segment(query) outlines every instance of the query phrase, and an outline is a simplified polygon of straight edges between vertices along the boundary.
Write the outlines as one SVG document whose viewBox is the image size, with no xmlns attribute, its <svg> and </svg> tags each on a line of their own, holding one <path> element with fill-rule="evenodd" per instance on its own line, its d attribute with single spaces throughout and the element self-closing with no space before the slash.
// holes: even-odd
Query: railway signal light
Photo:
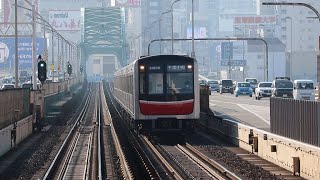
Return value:
<svg viewBox="0 0 320 180">
<path fill-rule="evenodd" d="M 72 66 L 69 62 L 68 64 L 67 67 L 67 71 L 69 75 L 69 77 L 72 73 Z"/>
<path fill-rule="evenodd" d="M 38 65 L 38 78 L 41 82 L 42 84 L 47 78 L 47 67 L 46 62 L 42 60 L 41 55 L 39 55 L 38 60 L 39 60 Z"/>
</svg>

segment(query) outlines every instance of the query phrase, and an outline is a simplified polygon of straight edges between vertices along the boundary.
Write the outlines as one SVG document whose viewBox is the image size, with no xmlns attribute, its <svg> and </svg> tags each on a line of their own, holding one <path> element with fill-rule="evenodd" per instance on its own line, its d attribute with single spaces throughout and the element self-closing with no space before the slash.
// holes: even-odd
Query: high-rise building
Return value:
<svg viewBox="0 0 320 180">
<path fill-rule="evenodd" d="M 316 14 L 312 10 L 305 7 L 291 6 L 279 6 L 275 9 L 279 20 L 278 25 L 280 28 L 280 37 L 281 41 L 285 43 L 286 47 L 288 63 L 288 75 L 293 79 L 311 79 L 316 81 L 316 63 L 318 51 L 318 42 L 319 30 L 320 26 L 319 19 L 307 18 L 310 17 L 316 17 Z M 319 1 L 315 0 L 307 0 L 303 3 L 306 3 L 312 6 L 320 12 L 320 5 Z"/>
<path fill-rule="evenodd" d="M 252 15 L 256 15 L 256 0 L 220 0 L 219 7 L 219 15 L 220 13 L 219 20 L 219 31 L 220 37 L 228 36 L 232 36 L 234 30 L 233 25 L 235 17 L 239 16 Z"/>
</svg>

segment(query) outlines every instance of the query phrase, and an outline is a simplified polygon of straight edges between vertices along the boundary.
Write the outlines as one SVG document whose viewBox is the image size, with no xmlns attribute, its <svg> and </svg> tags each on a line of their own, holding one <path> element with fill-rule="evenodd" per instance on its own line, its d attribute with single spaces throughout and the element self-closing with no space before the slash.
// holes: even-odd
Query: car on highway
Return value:
<svg viewBox="0 0 320 180">
<path fill-rule="evenodd" d="M 294 83 L 293 92 L 293 98 L 297 100 L 308 100 L 315 101 L 315 89 L 316 89 L 312 80 L 294 80 L 293 85 Z"/>
<path fill-rule="evenodd" d="M 289 77 L 277 77 L 273 80 L 272 85 L 272 92 L 271 96 L 274 97 L 292 98 L 293 98 L 293 84 Z"/>
<path fill-rule="evenodd" d="M 220 82 L 219 86 L 219 90 L 220 94 L 225 93 L 229 93 L 234 94 L 233 81 L 234 80 L 228 79 L 222 79 Z"/>
<path fill-rule="evenodd" d="M 272 82 L 260 82 L 257 87 L 255 91 L 255 99 L 259 100 L 263 97 L 271 97 L 272 86 Z"/>
<path fill-rule="evenodd" d="M 1 88 L 1 90 L 12 89 L 16 88 L 15 87 L 14 84 L 3 84 Z"/>
<path fill-rule="evenodd" d="M 253 91 L 251 87 L 250 83 L 246 82 L 237 82 L 235 89 L 235 96 L 237 97 L 241 95 L 244 95 L 252 97 L 252 93 Z"/>
<path fill-rule="evenodd" d="M 211 89 L 211 91 L 214 91 L 219 92 L 219 82 L 215 80 L 209 80 L 208 83 Z"/>
<path fill-rule="evenodd" d="M 254 93 L 255 91 L 255 90 L 258 84 L 258 82 L 256 78 L 245 78 L 245 82 L 246 82 L 250 83 L 251 87 L 253 90 Z"/>
</svg>

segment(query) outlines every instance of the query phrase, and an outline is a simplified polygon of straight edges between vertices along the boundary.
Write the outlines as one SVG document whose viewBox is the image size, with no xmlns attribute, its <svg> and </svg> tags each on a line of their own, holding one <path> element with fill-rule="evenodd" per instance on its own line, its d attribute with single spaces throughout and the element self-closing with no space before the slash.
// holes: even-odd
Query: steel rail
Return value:
<svg viewBox="0 0 320 180">
<path fill-rule="evenodd" d="M 112 136 L 116 150 L 119 157 L 119 159 L 121 166 L 122 171 L 124 179 L 132 180 L 134 179 L 133 174 L 132 174 L 129 166 L 127 162 L 126 161 L 126 157 L 123 151 L 121 146 L 120 141 L 115 131 L 113 124 L 112 119 L 107 103 L 106 104 L 106 108 L 108 109 L 107 114 L 108 118 L 110 118 L 111 124 L 110 122 L 110 127 Z M 108 93 L 107 92 L 108 98 L 111 98 L 111 95 Z"/>
<path fill-rule="evenodd" d="M 206 171 L 215 176 L 219 176 L 216 178 L 223 179 L 229 179 L 234 180 L 238 180 L 242 179 L 230 171 L 225 168 L 215 161 L 207 157 L 199 151 L 190 145 L 191 144 L 185 143 L 187 144 L 183 146 L 179 145 L 178 144 L 178 148 L 188 155 L 188 156 L 196 161 L 205 169 L 206 169 Z M 215 170 L 219 171 L 217 172 L 213 171 Z"/>
<path fill-rule="evenodd" d="M 163 164 L 175 179 L 179 180 L 183 179 L 182 177 L 170 164 L 161 154 L 151 142 L 144 136 L 143 137 L 144 141 L 146 142 L 149 147 L 154 153 L 156 156 Z"/>
<path fill-rule="evenodd" d="M 102 132 L 101 134 L 102 129 L 101 122 L 102 124 L 101 119 L 101 98 L 98 98 L 99 102 L 98 103 L 97 113 L 98 123 L 98 168 L 99 166 L 98 173 L 98 179 L 102 180 L 103 179 L 102 174 L 102 160 L 101 151 L 102 153 L 101 148 L 102 150 L 101 142 L 102 144 L 101 140 Z M 101 97 L 101 87 L 99 83 L 99 94 Z"/>
<path fill-rule="evenodd" d="M 74 132 L 79 122 L 83 119 L 85 114 L 87 111 L 89 106 L 89 102 L 91 98 L 91 91 L 90 91 L 85 103 L 85 104 L 82 109 L 72 128 L 68 134 L 66 138 L 63 143 L 58 152 L 54 158 L 43 178 L 44 179 L 53 179 L 54 172 L 57 165 L 62 155 L 62 153 L 65 149 L 67 145 L 71 139 L 72 134 L 74 134 Z"/>
<path fill-rule="evenodd" d="M 77 133 L 72 142 L 66 157 L 66 159 L 63 164 L 62 166 L 62 170 L 60 172 L 58 176 L 58 179 L 61 180 L 65 178 L 65 173 L 68 167 L 69 162 L 72 156 L 76 146 L 78 142 L 80 137 L 80 133 Z"/>
<path fill-rule="evenodd" d="M 86 159 L 85 172 L 83 180 L 84 179 L 89 179 L 90 168 L 87 167 L 90 167 L 90 159 L 92 151 L 91 148 L 92 150 L 92 143 L 89 143 L 88 145 L 88 149 Z M 88 142 L 92 142 L 93 137 L 92 132 L 89 137 L 89 138 Z"/>
</svg>

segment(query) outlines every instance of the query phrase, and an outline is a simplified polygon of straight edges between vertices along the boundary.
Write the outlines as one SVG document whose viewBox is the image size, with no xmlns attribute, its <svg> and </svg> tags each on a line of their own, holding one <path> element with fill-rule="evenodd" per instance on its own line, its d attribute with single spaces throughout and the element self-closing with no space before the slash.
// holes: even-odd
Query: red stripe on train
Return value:
<svg viewBox="0 0 320 180">
<path fill-rule="evenodd" d="M 192 100 L 182 101 L 168 102 L 164 102 L 146 101 L 140 100 L 140 110 L 142 114 L 147 115 L 185 115 L 193 113 L 194 101 L 192 98 Z"/>
</svg>

